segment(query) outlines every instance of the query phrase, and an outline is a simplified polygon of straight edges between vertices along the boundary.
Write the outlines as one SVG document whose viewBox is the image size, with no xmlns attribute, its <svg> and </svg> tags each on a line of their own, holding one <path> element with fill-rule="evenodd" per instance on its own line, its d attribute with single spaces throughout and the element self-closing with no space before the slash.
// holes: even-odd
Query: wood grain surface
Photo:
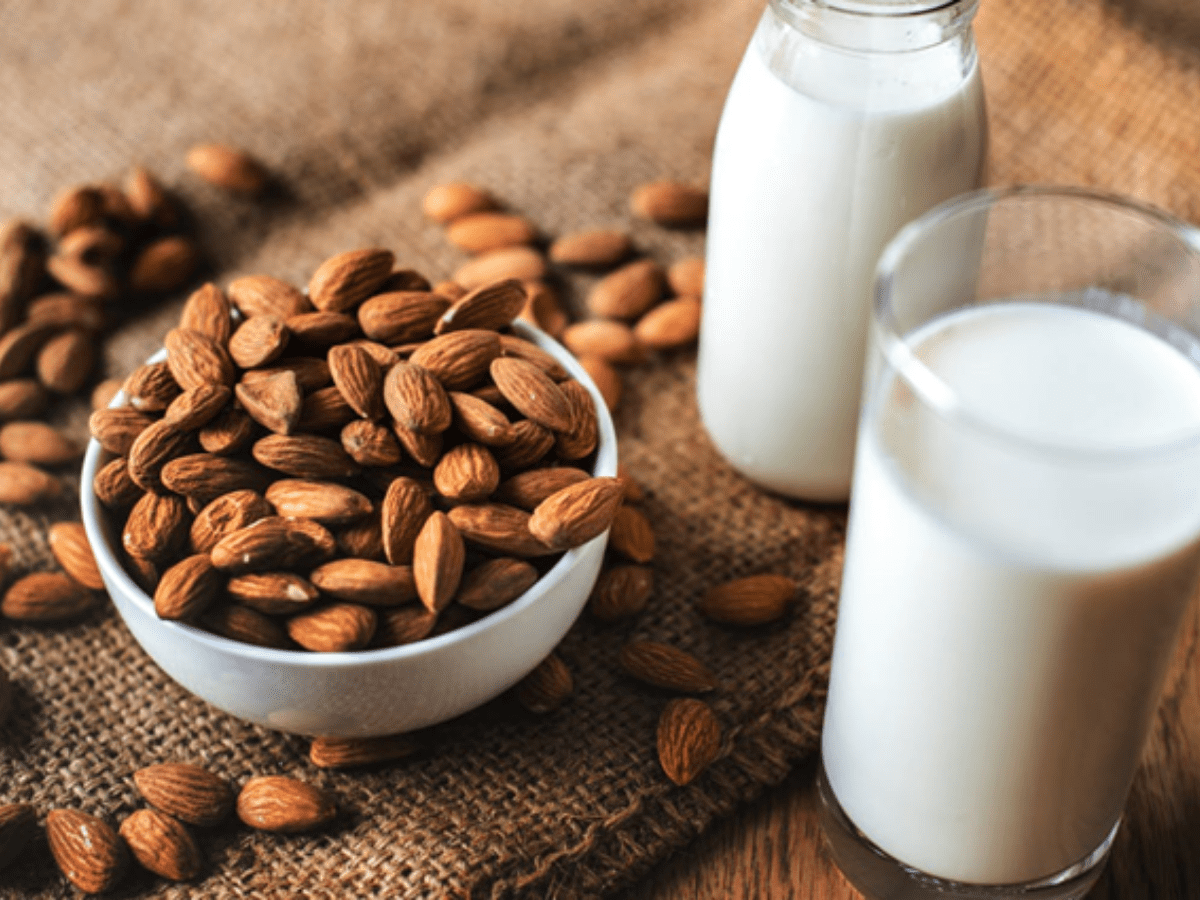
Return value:
<svg viewBox="0 0 1200 900">
<path fill-rule="evenodd" d="M 1195 900 L 1200 897 L 1200 676 L 1200 603 L 1194 601 L 1184 623 L 1160 708 L 1126 807 L 1125 818 L 1104 873 L 1088 900 Z M 838 872 L 824 843 L 819 824 L 814 760 L 801 765 L 787 781 L 670 860 L 637 888 L 620 895 L 622 900 L 793 900 L 850 900 L 861 897 Z"/>
</svg>

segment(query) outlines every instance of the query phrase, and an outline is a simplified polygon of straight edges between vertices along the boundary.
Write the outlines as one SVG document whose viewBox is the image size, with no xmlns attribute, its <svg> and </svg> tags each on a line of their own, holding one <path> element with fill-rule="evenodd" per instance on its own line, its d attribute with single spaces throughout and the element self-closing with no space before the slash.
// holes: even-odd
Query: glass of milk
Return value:
<svg viewBox="0 0 1200 900">
<path fill-rule="evenodd" d="M 879 263 L 851 496 L 845 568 L 823 736 L 820 782 L 827 834 L 843 872 L 869 897 L 1079 897 L 1094 883 L 1112 842 L 1184 612 L 1196 589 L 1200 553 L 1200 263 L 1185 225 L 1123 199 L 1076 190 L 1029 188 L 970 194 L 938 207 L 898 233 Z"/>
</svg>

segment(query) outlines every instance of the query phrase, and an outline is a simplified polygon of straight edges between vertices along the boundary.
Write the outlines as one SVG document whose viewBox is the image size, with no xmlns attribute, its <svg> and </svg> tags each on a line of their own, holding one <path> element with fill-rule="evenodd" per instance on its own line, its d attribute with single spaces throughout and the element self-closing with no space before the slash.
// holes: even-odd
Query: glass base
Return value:
<svg viewBox="0 0 1200 900">
<path fill-rule="evenodd" d="M 1119 821 L 1099 847 L 1083 859 L 1058 874 L 1032 882 L 1004 885 L 984 885 L 956 882 L 929 875 L 904 864 L 880 849 L 849 820 L 833 793 L 822 763 L 818 772 L 818 790 L 821 802 L 821 825 L 837 865 L 849 882 L 869 900 L 999 900 L 1003 898 L 1021 898 L 1025 900 L 1076 900 L 1083 897 L 1098 879 L 1119 827 Z"/>
</svg>

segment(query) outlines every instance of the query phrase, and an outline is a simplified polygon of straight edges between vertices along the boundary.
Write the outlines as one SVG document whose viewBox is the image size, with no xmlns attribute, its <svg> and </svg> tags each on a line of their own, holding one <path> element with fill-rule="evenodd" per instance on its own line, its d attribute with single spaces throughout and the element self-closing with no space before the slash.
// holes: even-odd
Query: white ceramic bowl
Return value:
<svg viewBox="0 0 1200 900">
<path fill-rule="evenodd" d="M 81 485 L 82 519 L 102 575 L 120 615 L 140 645 L 168 675 L 192 693 L 232 715 L 273 729 L 311 735 L 362 737 L 410 731 L 450 719 L 492 699 L 516 683 L 550 653 L 578 617 L 596 580 L 607 541 L 607 533 L 567 553 L 532 587 L 513 603 L 457 630 L 405 646 L 340 653 L 315 653 L 264 648 L 223 638 L 186 624 L 158 619 L 151 598 L 135 584 L 118 561 L 119 537 L 90 486 L 108 454 L 92 439 L 84 459 Z M 518 331 L 552 354 L 592 395 L 599 417 L 599 440 L 594 475 L 616 475 L 616 435 L 604 402 L 590 377 L 565 349 L 541 332 L 517 322 Z"/>
</svg>

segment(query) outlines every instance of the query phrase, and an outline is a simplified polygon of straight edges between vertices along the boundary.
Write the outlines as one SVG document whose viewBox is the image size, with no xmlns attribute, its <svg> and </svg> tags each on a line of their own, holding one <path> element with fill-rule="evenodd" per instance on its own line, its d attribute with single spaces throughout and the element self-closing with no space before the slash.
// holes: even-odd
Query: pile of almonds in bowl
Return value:
<svg viewBox="0 0 1200 900">
<path fill-rule="evenodd" d="M 339 254 L 317 268 L 306 291 L 261 274 L 198 289 L 185 304 L 180 325 L 166 335 L 164 355 L 133 372 L 115 405 L 92 414 L 83 516 L 105 583 L 134 635 L 169 674 L 219 707 L 276 729 L 360 737 L 409 730 L 457 713 L 511 686 L 550 652 L 586 601 L 603 555 L 604 536 L 622 503 L 611 421 L 587 375 L 561 346 L 514 319 L 527 302 L 524 287 L 514 279 L 483 285 L 450 300 L 412 270 L 395 270 L 392 252 L 370 248 Z M 426 678 L 382 685 L 378 661 L 410 662 L 449 648 L 454 662 L 424 662 Z M 416 698 L 414 692 L 440 686 L 438 673 L 456 697 Z M 286 666 L 242 681 L 230 675 L 263 665 Z M 372 662 L 365 683 L 355 683 L 356 657 Z M 463 685 L 475 668 L 484 687 Z M 202 665 L 194 648 L 202 644 L 211 657 Z"/>
</svg>

